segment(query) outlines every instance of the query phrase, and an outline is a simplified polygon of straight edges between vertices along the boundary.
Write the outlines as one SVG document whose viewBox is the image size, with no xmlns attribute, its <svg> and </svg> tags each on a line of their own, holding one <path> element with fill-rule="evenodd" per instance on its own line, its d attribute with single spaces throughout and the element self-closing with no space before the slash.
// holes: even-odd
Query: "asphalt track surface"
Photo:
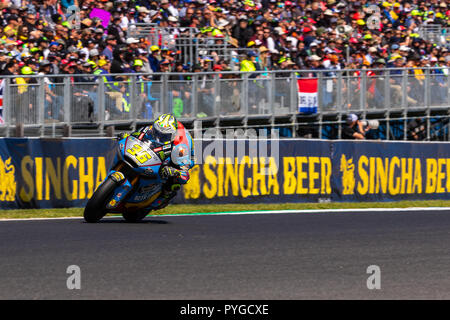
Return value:
<svg viewBox="0 0 450 320">
<path fill-rule="evenodd" d="M 96 224 L 87 224 L 82 220 L 0 221 L 0 299 L 398 299 L 450 299 L 450 211 L 432 212 L 299 213 L 280 214 L 188 216 L 147 218 L 143 223 L 130 224 L 118 219 L 108 219 Z M 78 265 L 81 270 L 81 290 L 68 290 L 66 285 L 68 265 Z M 379 265 L 381 272 L 381 290 L 367 290 L 367 267 L 371 265 Z"/>
</svg>

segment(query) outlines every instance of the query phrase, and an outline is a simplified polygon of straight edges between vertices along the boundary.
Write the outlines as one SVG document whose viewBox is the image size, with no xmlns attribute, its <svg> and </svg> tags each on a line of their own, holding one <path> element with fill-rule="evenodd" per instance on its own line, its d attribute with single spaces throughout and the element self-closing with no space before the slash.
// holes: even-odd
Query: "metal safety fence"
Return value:
<svg viewBox="0 0 450 320">
<path fill-rule="evenodd" d="M 361 119 L 376 119 L 380 121 L 380 139 L 408 139 L 411 121 L 424 122 L 423 140 L 431 140 L 435 134 L 442 140 L 449 140 L 448 117 L 450 102 L 449 68 L 427 68 L 422 69 L 325 70 L 285 70 L 252 72 L 120 74 L 94 78 L 92 82 L 80 82 L 81 77 L 57 75 L 51 77 L 63 79 L 52 84 L 48 76 L 30 76 L 24 84 L 16 82 L 14 77 L 1 78 L 3 89 L 3 102 L 0 125 L 0 134 L 4 136 L 14 135 L 11 130 L 19 123 L 37 130 L 35 134 L 43 136 L 55 134 L 55 129 L 64 125 L 75 128 L 84 126 L 91 128 L 90 135 L 104 135 L 106 127 L 125 125 L 132 129 L 143 123 L 149 123 L 160 114 L 169 112 L 187 123 L 198 121 L 220 130 L 226 128 L 286 128 L 288 136 L 308 136 L 322 138 L 340 138 L 347 113 L 357 113 Z M 314 91 L 304 92 L 303 85 L 306 81 L 314 84 Z"/>
<path fill-rule="evenodd" d="M 150 23 L 133 23 L 129 25 L 128 32 L 128 37 L 141 38 L 148 40 L 151 45 L 156 45 L 162 48 L 166 48 L 175 53 L 184 64 L 192 66 L 199 62 L 200 58 L 215 58 L 222 59 L 233 66 L 242 54 L 251 49 L 247 48 L 237 48 L 231 45 L 230 40 L 226 35 L 222 34 L 223 37 L 216 37 L 205 32 L 203 33 L 196 28 L 188 27 L 160 27 L 156 24 Z"/>
<path fill-rule="evenodd" d="M 425 40 L 434 43 L 443 45 L 447 45 L 450 44 L 450 27 L 445 27 L 441 25 L 437 24 L 427 24 L 419 27 L 419 31 L 418 32 L 420 37 Z"/>
</svg>

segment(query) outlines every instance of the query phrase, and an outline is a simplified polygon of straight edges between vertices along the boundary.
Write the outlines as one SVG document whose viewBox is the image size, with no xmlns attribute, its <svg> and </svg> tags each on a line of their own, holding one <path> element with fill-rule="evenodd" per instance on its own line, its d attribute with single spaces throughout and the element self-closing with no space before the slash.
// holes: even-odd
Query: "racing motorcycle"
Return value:
<svg viewBox="0 0 450 320">
<path fill-rule="evenodd" d="M 127 222 L 136 222 L 142 220 L 150 211 L 159 209 L 161 205 L 161 195 L 165 190 L 165 186 L 170 186 L 172 182 L 161 178 L 160 171 L 168 162 L 169 156 L 171 162 L 177 165 L 182 166 L 190 162 L 190 150 L 186 144 L 180 144 L 172 147 L 171 142 L 163 144 L 148 140 L 141 140 L 132 134 L 122 139 L 118 140 L 117 151 L 112 168 L 105 179 L 88 201 L 84 211 L 84 219 L 88 222 L 97 222 L 108 213 L 120 213 Z M 181 187 L 174 183 L 170 191 L 176 191 Z"/>
</svg>

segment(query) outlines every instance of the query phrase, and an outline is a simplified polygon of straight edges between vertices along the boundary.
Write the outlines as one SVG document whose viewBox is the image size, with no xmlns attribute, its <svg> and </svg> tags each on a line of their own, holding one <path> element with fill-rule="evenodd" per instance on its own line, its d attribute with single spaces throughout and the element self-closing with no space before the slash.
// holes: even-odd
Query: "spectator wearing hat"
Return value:
<svg viewBox="0 0 450 320">
<path fill-rule="evenodd" d="M 402 58 L 399 54 L 399 56 L 394 57 L 394 61 L 392 67 L 396 69 L 390 71 L 390 87 L 393 93 L 392 98 L 392 102 L 394 106 L 401 106 L 403 91 L 402 80 L 403 70 L 400 69 L 403 68 L 405 64 L 405 58 Z M 416 105 L 417 101 L 409 96 L 411 90 L 411 86 L 406 87 L 406 100 L 409 105 Z"/>
<path fill-rule="evenodd" d="M 169 60 L 167 59 L 165 59 L 160 62 L 160 72 L 164 73 L 165 72 L 170 72 L 171 64 Z"/>
<path fill-rule="evenodd" d="M 108 35 L 106 39 L 106 44 L 105 48 L 102 52 L 102 55 L 106 57 L 109 61 L 113 60 L 113 52 L 115 48 L 117 45 L 117 39 L 112 35 Z"/>
<path fill-rule="evenodd" d="M 148 57 L 148 61 L 153 72 L 159 72 L 160 70 L 160 60 L 161 62 L 160 50 L 159 46 L 155 45 L 152 45 L 150 48 L 150 53 Z"/>
<path fill-rule="evenodd" d="M 119 17 L 115 17 L 114 19 L 113 17 L 112 23 L 109 24 L 108 29 L 108 35 L 113 35 L 117 41 L 117 43 L 118 45 L 123 44 L 125 44 L 126 40 L 125 37 L 125 33 L 120 26 L 121 20 L 121 18 Z"/>
<path fill-rule="evenodd" d="M 248 51 L 247 54 L 247 58 L 242 61 L 241 62 L 240 67 L 240 71 L 243 72 L 252 72 L 257 70 L 257 66 L 256 61 L 257 56 L 256 52 L 252 51 Z M 257 76 L 257 74 L 253 74 L 249 77 L 253 77 L 252 78 Z"/>
<path fill-rule="evenodd" d="M 19 26 L 19 19 L 18 17 L 14 15 L 10 15 L 6 20 L 7 20 L 7 24 L 4 28 L 3 31 L 6 35 L 7 34 L 11 31 L 11 34 L 16 35 L 17 35 Z"/>
<path fill-rule="evenodd" d="M 431 96 L 431 103 L 435 105 L 441 105 L 445 104 L 448 100 L 447 98 L 448 94 L 448 74 L 446 75 L 444 71 L 445 65 L 445 59 L 438 58 L 433 56 L 430 60 L 432 69 L 431 70 L 431 92 L 434 92 Z"/>
<path fill-rule="evenodd" d="M 18 85 L 17 88 L 18 93 L 17 100 L 17 104 L 13 116 L 13 120 L 18 123 L 28 123 L 33 117 L 35 107 L 31 98 L 37 93 L 37 86 L 30 84 L 36 84 L 37 80 L 30 76 L 35 74 L 33 70 L 30 66 L 23 66 L 20 70 L 21 77 L 17 77 L 15 80 Z"/>
<path fill-rule="evenodd" d="M 365 128 L 364 128 L 362 123 L 358 120 L 358 116 L 355 114 L 349 114 L 346 119 L 346 123 L 342 131 L 342 138 L 345 139 L 360 140 L 364 140 L 366 135 L 366 133 L 370 128 L 369 126 Z"/>
<path fill-rule="evenodd" d="M 123 16 L 121 20 L 120 25 L 122 29 L 123 30 L 127 32 L 131 31 L 136 29 L 136 26 L 134 24 L 137 22 L 135 18 L 136 13 L 136 9 L 134 8 L 130 8 Z M 130 27 L 130 24 L 133 24 L 133 27 Z"/>
<path fill-rule="evenodd" d="M 113 101 L 107 111 L 107 118 L 114 114 L 118 115 L 123 112 L 123 90 L 116 78 L 107 74 L 114 73 L 112 69 L 112 64 L 107 60 L 102 59 L 98 61 L 98 68 L 93 73 L 101 78 L 105 85 L 105 89 L 107 97 Z M 118 52 L 118 49 L 113 52 Z"/>
<path fill-rule="evenodd" d="M 43 80 L 45 91 L 44 109 L 45 115 L 45 120 L 49 119 L 58 120 L 60 116 L 60 108 L 63 104 L 63 100 L 62 96 L 58 96 L 52 89 L 53 84 L 50 77 L 46 76 L 42 78 Z M 50 61 L 46 60 L 41 60 L 39 70 L 39 75 L 47 75 L 51 74 L 51 65 Z"/>
<path fill-rule="evenodd" d="M 127 48 L 123 46 L 119 46 L 118 48 L 117 46 L 113 53 L 113 60 L 110 69 L 111 73 L 117 73 L 117 74 L 126 72 L 125 71 L 125 69 L 129 68 L 129 65 L 125 59 L 125 54 L 127 50 Z"/>
<path fill-rule="evenodd" d="M 1 75 L 6 76 L 17 75 L 19 67 L 18 64 L 12 61 L 10 61 L 6 63 L 4 68 L 2 72 L 1 71 Z M 12 79 L 13 83 L 15 80 L 13 77 Z M 3 58 L 3 55 L 2 56 Z"/>
<path fill-rule="evenodd" d="M 245 48 L 250 39 L 253 35 L 253 29 L 248 25 L 248 21 L 247 17 L 243 17 L 239 19 L 239 23 L 232 30 L 232 37 L 238 40 L 239 47 Z"/>
</svg>

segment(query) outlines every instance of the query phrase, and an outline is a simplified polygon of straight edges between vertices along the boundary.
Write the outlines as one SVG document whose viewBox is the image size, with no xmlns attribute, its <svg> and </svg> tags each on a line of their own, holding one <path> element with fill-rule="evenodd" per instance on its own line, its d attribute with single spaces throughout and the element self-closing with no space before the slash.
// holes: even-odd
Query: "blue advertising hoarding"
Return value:
<svg viewBox="0 0 450 320">
<path fill-rule="evenodd" d="M 340 201 L 380 201 L 450 199 L 450 149 L 448 143 L 430 142 L 423 143 L 403 142 L 302 140 L 280 140 L 275 144 L 268 143 L 264 148 L 248 140 L 234 141 L 196 141 L 197 165 L 190 170 L 191 177 L 173 203 L 207 204 L 234 203 L 270 203 Z M 3 138 L 0 142 L 0 209 L 27 208 L 82 207 L 106 176 L 114 157 L 116 142 L 112 139 L 100 138 L 78 139 L 47 139 Z"/>
</svg>

